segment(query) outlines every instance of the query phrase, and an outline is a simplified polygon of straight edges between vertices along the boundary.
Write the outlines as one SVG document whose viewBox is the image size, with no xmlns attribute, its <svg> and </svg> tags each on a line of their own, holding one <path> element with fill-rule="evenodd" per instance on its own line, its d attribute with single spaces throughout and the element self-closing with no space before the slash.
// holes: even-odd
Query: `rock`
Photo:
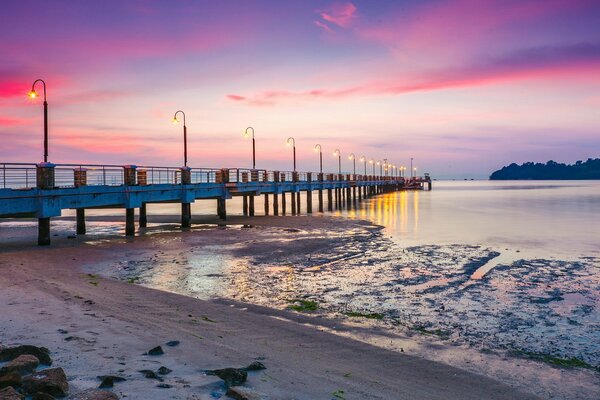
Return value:
<svg viewBox="0 0 600 400">
<path fill-rule="evenodd" d="M 105 375 L 96 377 L 102 381 L 99 387 L 101 389 L 107 388 L 111 388 L 113 387 L 115 382 L 121 382 L 126 381 L 126 379 L 122 377 L 109 375 Z"/>
<path fill-rule="evenodd" d="M 32 400 L 55 400 L 55 397 L 45 393 L 39 392 L 37 393 L 36 393 L 32 396 Z"/>
<path fill-rule="evenodd" d="M 0 349 L 0 361 L 9 361 L 14 359 L 21 355 L 28 354 L 37 357 L 40 363 L 46 365 L 51 365 L 52 361 L 49 350 L 47 348 L 34 346 L 30 345 L 22 345 L 20 346 L 4 348 Z"/>
<path fill-rule="evenodd" d="M 170 341 L 166 343 L 167 346 L 172 347 L 178 346 L 180 343 L 180 341 L 178 340 L 172 340 L 174 341 Z"/>
<path fill-rule="evenodd" d="M 251 363 L 251 364 L 244 368 L 243 369 L 247 371 L 255 371 L 262 370 L 266 369 L 266 366 L 260 362 L 259 361 L 255 361 Z"/>
<path fill-rule="evenodd" d="M 43 370 L 27 376 L 23 377 L 22 382 L 22 386 L 26 393 L 32 394 L 40 392 L 60 397 L 61 396 L 66 396 L 69 388 L 66 375 L 62 368 L 52 368 Z"/>
<path fill-rule="evenodd" d="M 14 388 L 9 386 L 3 389 L 0 389 L 0 400 L 19 400 L 23 399 L 23 396 L 18 393 Z"/>
<path fill-rule="evenodd" d="M 234 386 L 229 388 L 226 393 L 226 395 L 236 400 L 265 400 L 266 398 L 260 394 L 250 389 L 238 386 Z"/>
<path fill-rule="evenodd" d="M 25 354 L 17 357 L 1 368 L 0 369 L 0 376 L 13 371 L 18 373 L 22 375 L 30 374 L 36 369 L 39 364 L 39 361 L 37 357 L 29 354 Z"/>
<path fill-rule="evenodd" d="M 172 372 L 172 370 L 166 367 L 162 366 L 158 369 L 158 374 L 162 375 L 166 375 Z"/>
<path fill-rule="evenodd" d="M 247 378 L 247 373 L 244 369 L 230 368 L 223 369 L 219 369 L 206 372 L 210 375 L 215 375 L 222 379 L 228 386 L 235 386 L 243 384 Z"/>
<path fill-rule="evenodd" d="M 161 346 L 155 346 L 157 347 L 151 349 L 146 353 L 149 355 L 154 356 L 163 355 L 164 353 L 164 352 Z"/>
<path fill-rule="evenodd" d="M 20 387 L 22 379 L 20 374 L 16 371 L 12 371 L 0 376 L 0 389 L 3 389 L 9 387 Z"/>
<path fill-rule="evenodd" d="M 143 374 L 144 374 L 145 377 L 149 379 L 155 379 L 163 381 L 162 380 L 162 378 L 157 375 L 154 371 L 150 370 L 140 370 L 139 372 Z"/>
<path fill-rule="evenodd" d="M 69 400 L 119 400 L 119 397 L 114 393 L 110 391 L 106 390 L 90 389 L 70 397 Z"/>
<path fill-rule="evenodd" d="M 171 385 L 164 383 L 160 383 L 162 384 L 158 384 L 156 387 L 164 389 L 167 389 L 172 387 Z"/>
</svg>

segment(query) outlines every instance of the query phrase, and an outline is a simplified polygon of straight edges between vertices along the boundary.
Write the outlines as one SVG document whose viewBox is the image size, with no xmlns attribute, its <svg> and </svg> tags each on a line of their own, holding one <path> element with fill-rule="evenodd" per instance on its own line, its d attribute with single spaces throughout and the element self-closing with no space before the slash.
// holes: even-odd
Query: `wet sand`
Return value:
<svg viewBox="0 0 600 400">
<path fill-rule="evenodd" d="M 249 219 L 232 218 L 229 223 L 249 223 L 256 227 L 279 227 L 290 236 L 289 251 L 280 245 L 268 245 L 273 232 L 240 227 L 199 229 L 192 232 L 166 232 L 129 239 L 105 237 L 67 239 L 65 231 L 59 230 L 52 247 L 42 248 L 25 244 L 24 238 L 31 234 L 31 227 L 1 231 L 7 243 L 0 253 L 0 304 L 4 304 L 0 319 L 0 344 L 28 343 L 46 346 L 52 350 L 56 365 L 64 366 L 74 391 L 98 386 L 96 375 L 115 374 L 125 376 L 128 380 L 115 386 L 115 392 L 133 398 L 217 399 L 225 391 L 220 379 L 201 373 L 207 369 L 242 366 L 259 359 L 267 366 L 267 371 L 251 373 L 247 385 L 273 399 L 312 399 L 317 398 L 376 399 L 523 399 L 536 397 L 524 391 L 547 395 L 547 386 L 530 386 L 535 376 L 522 377 L 523 370 L 537 366 L 528 360 L 502 359 L 494 364 L 481 359 L 470 368 L 455 368 L 439 360 L 456 364 L 456 358 L 450 357 L 452 347 L 420 338 L 394 336 L 377 324 L 359 323 L 318 313 L 309 314 L 280 309 L 281 298 L 274 296 L 272 304 L 248 304 L 253 300 L 242 296 L 238 301 L 232 293 L 218 292 L 235 288 L 246 297 L 254 288 L 242 273 L 233 284 L 210 286 L 212 300 L 203 300 L 138 285 L 139 271 L 131 278 L 105 279 L 97 273 L 118 265 L 138 267 L 140 260 L 159 258 L 163 266 L 172 263 L 174 268 L 150 275 L 156 281 L 142 284 L 185 293 L 181 287 L 167 287 L 174 282 L 181 282 L 181 276 L 170 276 L 186 255 L 227 246 L 233 258 L 284 256 L 291 263 L 331 244 L 324 240 L 293 241 L 293 237 L 304 230 L 321 229 L 329 241 L 339 240 L 340 233 L 349 237 L 363 230 L 378 230 L 370 224 L 322 217 L 264 218 Z M 174 371 L 166 380 L 173 388 L 161 389 L 136 371 L 157 368 L 163 364 Z M 593 381 L 588 372 L 570 372 L 547 367 L 537 368 L 546 380 L 565 380 L 564 385 L 581 376 Z M 158 357 L 144 356 L 144 352 L 161 343 L 167 354 Z M 163 346 L 169 340 L 180 340 L 182 344 L 173 348 Z M 464 367 L 479 356 L 464 356 Z M 503 380 L 492 379 L 474 372 L 482 372 Z M 331 224 L 339 228 L 328 233 Z M 387 349 L 387 339 L 395 344 Z M 583 396 L 592 393 L 584 387 Z M 406 352 L 398 351 L 398 342 Z M 249 234 L 254 242 L 248 245 Z"/>
</svg>

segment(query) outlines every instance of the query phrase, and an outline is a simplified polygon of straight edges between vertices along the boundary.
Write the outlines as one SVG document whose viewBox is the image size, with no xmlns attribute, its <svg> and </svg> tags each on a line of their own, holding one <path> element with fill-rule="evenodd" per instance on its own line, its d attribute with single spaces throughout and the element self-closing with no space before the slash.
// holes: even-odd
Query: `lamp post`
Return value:
<svg viewBox="0 0 600 400">
<path fill-rule="evenodd" d="M 413 170 L 415 179 L 417 177 L 416 173 L 417 169 L 417 167 L 414 167 Z"/>
<path fill-rule="evenodd" d="M 295 140 L 293 137 L 289 137 L 287 140 L 286 144 L 289 146 L 291 140 L 293 147 L 293 170 L 295 173 L 296 169 L 296 151 Z"/>
<path fill-rule="evenodd" d="M 387 159 L 382 160 L 384 161 L 384 168 L 385 176 L 389 175 L 388 174 L 388 163 Z"/>
<path fill-rule="evenodd" d="M 380 167 L 380 177 L 382 174 L 382 161 L 380 160 L 378 160 L 376 164 Z"/>
<path fill-rule="evenodd" d="M 353 174 L 356 175 L 356 158 L 354 154 L 355 153 L 351 153 L 348 158 L 351 160 L 353 160 Z"/>
<path fill-rule="evenodd" d="M 41 82 L 43 86 L 43 90 L 44 100 L 43 104 L 44 112 L 44 161 L 46 164 L 48 157 L 48 106 L 46 92 L 46 85 L 45 81 L 41 79 L 38 79 L 33 82 L 31 92 L 30 90 L 29 97 L 33 99 L 39 96 L 35 90 L 35 86 L 37 82 Z"/>
<path fill-rule="evenodd" d="M 411 179 L 413 175 L 413 159 L 411 156 L 410 160 L 411 162 L 410 161 L 411 175 Z"/>
<path fill-rule="evenodd" d="M 373 175 L 375 175 L 375 163 L 373 159 L 369 160 L 369 163 L 372 165 Z"/>
<path fill-rule="evenodd" d="M 174 115 L 172 122 L 176 124 L 179 122 L 177 118 L 177 114 L 180 113 L 183 115 L 183 127 L 184 147 L 184 167 L 187 167 L 187 130 L 185 118 L 185 114 L 183 111 L 179 110 Z"/>
<path fill-rule="evenodd" d="M 323 171 L 323 164 L 322 149 L 320 144 L 316 144 L 314 148 L 314 151 L 317 152 L 317 151 L 319 152 L 320 172 L 321 174 Z"/>
<path fill-rule="evenodd" d="M 341 174 L 341 153 L 339 149 L 335 149 L 334 153 L 333 154 L 334 156 L 338 156 L 338 173 Z"/>
<path fill-rule="evenodd" d="M 365 156 L 364 155 L 358 160 L 364 163 L 364 175 L 366 175 L 367 174 L 366 169 L 367 169 L 366 165 L 367 161 Z"/>
<path fill-rule="evenodd" d="M 252 132 L 252 169 L 256 169 L 256 165 L 255 147 L 255 143 L 254 128 L 252 127 L 247 127 L 244 133 L 244 137 L 248 138 L 250 136 L 249 135 L 248 131 L 251 130 Z"/>
</svg>

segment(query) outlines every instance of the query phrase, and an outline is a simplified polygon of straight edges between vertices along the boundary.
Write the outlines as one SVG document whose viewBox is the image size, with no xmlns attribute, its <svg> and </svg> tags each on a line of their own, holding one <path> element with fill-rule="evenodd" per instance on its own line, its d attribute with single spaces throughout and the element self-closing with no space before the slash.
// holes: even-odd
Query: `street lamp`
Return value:
<svg viewBox="0 0 600 400">
<path fill-rule="evenodd" d="M 373 171 L 373 175 L 375 175 L 375 163 L 373 159 L 372 158 L 369 162 L 372 166 Z"/>
<path fill-rule="evenodd" d="M 180 113 L 183 115 L 183 125 L 184 145 L 184 167 L 187 167 L 187 129 L 185 119 L 185 114 L 183 111 L 179 110 L 174 115 L 172 122 L 176 124 L 179 122 L 177 118 L 177 114 Z"/>
<path fill-rule="evenodd" d="M 244 133 L 244 137 L 248 138 L 250 136 L 249 135 L 248 131 L 251 130 L 252 132 L 252 152 L 253 156 L 252 159 L 252 163 L 253 169 L 256 169 L 256 165 L 255 149 L 255 145 L 254 128 L 252 127 L 247 127 Z"/>
<path fill-rule="evenodd" d="M 388 163 L 387 159 L 382 160 L 384 161 L 384 166 L 385 176 L 389 175 L 388 174 Z"/>
<path fill-rule="evenodd" d="M 417 177 L 416 173 L 417 169 L 417 167 L 414 167 L 413 170 L 415 179 Z"/>
<path fill-rule="evenodd" d="M 316 144 L 314 148 L 314 151 L 317 152 L 317 151 L 319 152 L 320 168 L 320 173 L 324 172 L 323 171 L 323 164 L 322 149 L 320 144 Z"/>
<path fill-rule="evenodd" d="M 33 82 L 31 92 L 30 90 L 29 97 L 33 99 L 39 96 L 35 90 L 35 86 L 37 82 L 41 82 L 43 86 L 44 102 L 43 101 L 44 113 L 44 161 L 46 164 L 48 157 L 48 106 L 46 94 L 46 85 L 45 81 L 41 79 L 38 79 Z"/>
<path fill-rule="evenodd" d="M 293 171 L 296 172 L 296 153 L 295 140 L 293 137 L 289 137 L 286 142 L 287 146 L 290 146 L 290 141 L 292 142 L 293 148 Z"/>
<path fill-rule="evenodd" d="M 410 169 L 411 167 L 411 179 L 413 175 L 412 176 L 413 172 L 413 159 L 411 156 L 410 161 L 411 159 L 410 167 L 411 165 Z"/>
<path fill-rule="evenodd" d="M 365 156 L 364 155 L 358 160 L 364 163 L 364 175 L 366 175 L 367 174 L 366 169 L 367 168 L 366 165 L 367 161 Z"/>
<path fill-rule="evenodd" d="M 341 154 L 339 149 L 335 149 L 333 155 L 338 157 L 338 173 L 341 174 Z"/>
<path fill-rule="evenodd" d="M 380 167 L 380 177 L 382 174 L 382 161 L 380 160 L 378 160 L 376 164 Z"/>
<path fill-rule="evenodd" d="M 354 154 L 355 153 L 351 153 L 348 158 L 351 160 L 353 160 L 353 174 L 356 175 L 356 158 Z"/>
</svg>

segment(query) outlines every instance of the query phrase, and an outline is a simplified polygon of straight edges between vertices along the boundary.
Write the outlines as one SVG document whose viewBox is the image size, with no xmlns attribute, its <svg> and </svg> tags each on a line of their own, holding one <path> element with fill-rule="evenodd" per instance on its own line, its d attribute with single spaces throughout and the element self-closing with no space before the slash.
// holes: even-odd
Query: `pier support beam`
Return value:
<svg viewBox="0 0 600 400">
<path fill-rule="evenodd" d="M 126 208 L 126 221 L 125 232 L 126 236 L 134 236 L 135 234 L 135 212 L 134 214 L 135 209 L 133 208 Z"/>
<path fill-rule="evenodd" d="M 250 195 L 249 198 L 249 214 L 250 216 L 254 216 L 255 214 L 255 197 L 254 195 Z"/>
<path fill-rule="evenodd" d="M 76 232 L 78 235 L 82 235 L 86 234 L 85 212 L 85 209 L 81 208 L 77 208 L 79 209 L 76 209 Z"/>
<path fill-rule="evenodd" d="M 318 192 L 318 211 L 322 213 L 323 211 L 323 190 L 319 189 Z"/>
<path fill-rule="evenodd" d="M 269 194 L 264 193 L 264 212 L 265 216 L 268 216 L 269 214 Z"/>
<path fill-rule="evenodd" d="M 226 210 L 226 200 L 224 199 L 217 199 L 217 213 L 219 218 L 223 220 L 226 220 L 227 215 Z"/>
<path fill-rule="evenodd" d="M 306 193 L 307 207 L 307 213 L 310 214 L 312 213 L 312 191 L 310 190 L 309 189 Z"/>
<path fill-rule="evenodd" d="M 276 216 L 280 215 L 279 214 L 279 197 L 277 193 L 274 193 L 273 196 L 273 214 Z"/>
<path fill-rule="evenodd" d="M 350 208 L 352 204 L 352 189 L 351 187 L 347 187 L 346 190 L 346 203 L 348 208 Z"/>
<path fill-rule="evenodd" d="M 332 189 L 327 189 L 328 207 L 328 211 L 333 211 L 333 196 Z"/>
<path fill-rule="evenodd" d="M 146 228 L 147 226 L 147 207 L 146 203 L 142 203 L 141 207 L 139 209 L 139 227 L 142 228 Z"/>
<path fill-rule="evenodd" d="M 184 228 L 190 228 L 191 226 L 191 203 L 182 203 L 181 206 L 181 227 Z"/>
<path fill-rule="evenodd" d="M 38 221 L 38 245 L 50 245 L 50 218 L 39 218 Z"/>
<path fill-rule="evenodd" d="M 244 216 L 248 216 L 248 197 L 247 195 L 243 195 L 243 207 L 242 205 L 243 210 L 243 214 Z"/>
<path fill-rule="evenodd" d="M 296 194 L 297 198 L 297 210 L 296 210 L 298 215 L 301 214 L 301 193 L 299 190 Z"/>
<path fill-rule="evenodd" d="M 292 212 L 291 210 L 292 215 L 296 215 L 297 212 L 296 207 L 296 195 L 294 192 L 290 192 L 291 198 L 291 206 Z"/>
<path fill-rule="evenodd" d="M 285 192 L 282 192 L 281 196 L 282 214 L 282 215 L 286 215 L 286 196 Z"/>
</svg>

